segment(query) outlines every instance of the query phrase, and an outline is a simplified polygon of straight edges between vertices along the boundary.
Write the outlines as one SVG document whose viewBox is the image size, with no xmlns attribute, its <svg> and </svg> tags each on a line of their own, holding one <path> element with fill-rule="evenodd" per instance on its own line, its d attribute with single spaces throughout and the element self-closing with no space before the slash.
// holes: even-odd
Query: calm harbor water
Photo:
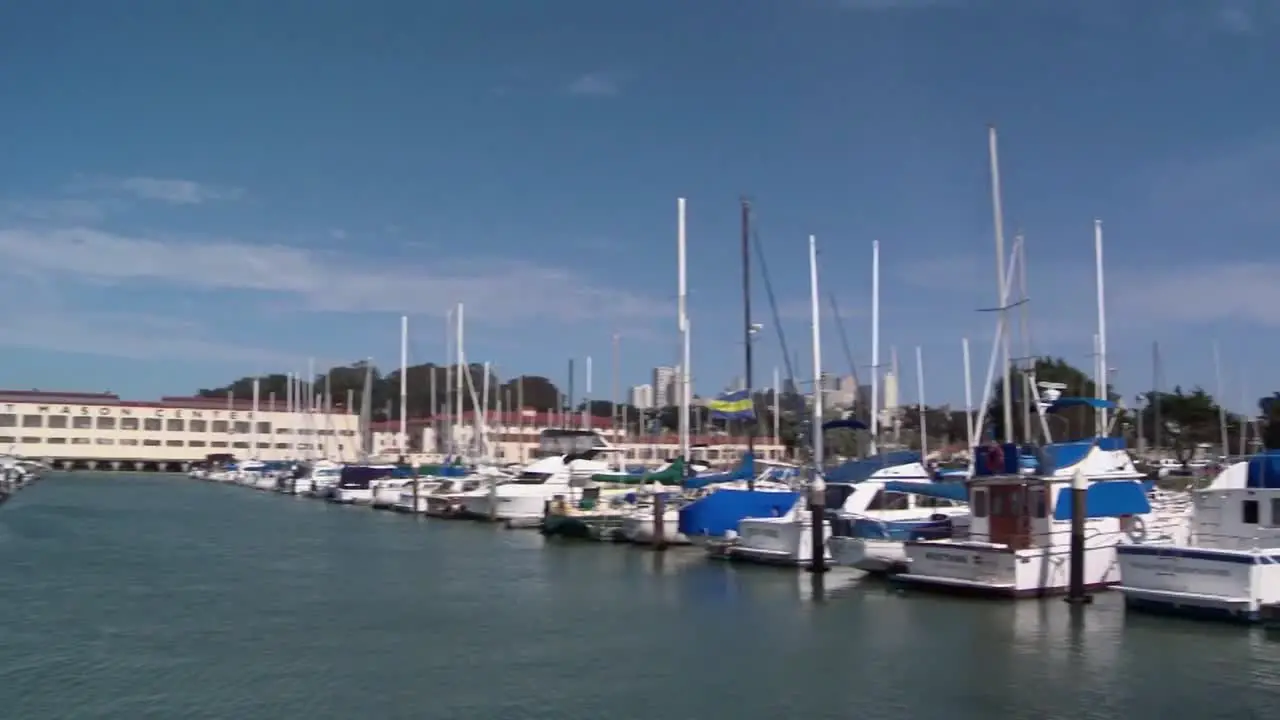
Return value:
<svg viewBox="0 0 1280 720">
<path fill-rule="evenodd" d="M 1076 620 L 1063 602 L 990 603 L 895 592 L 833 572 L 819 601 L 806 574 L 726 565 L 686 552 L 655 553 L 611 545 L 545 543 L 538 534 L 462 522 L 431 521 L 165 476 L 52 475 L 0 508 L 0 716 L 28 720 L 61 718 L 306 719 L 394 718 L 750 720 L 780 718 L 1122 720 L 1274 717 L 1280 702 L 1280 643 L 1257 630 L 1126 615 L 1116 596 L 1103 595 Z"/>
</svg>

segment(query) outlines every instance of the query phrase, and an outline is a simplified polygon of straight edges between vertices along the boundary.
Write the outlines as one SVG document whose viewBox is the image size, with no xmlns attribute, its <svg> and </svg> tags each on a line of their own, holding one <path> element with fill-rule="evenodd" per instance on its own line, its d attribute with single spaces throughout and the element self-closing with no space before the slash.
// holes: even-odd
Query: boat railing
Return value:
<svg viewBox="0 0 1280 720">
<path fill-rule="evenodd" d="M 1217 550 L 1229 552 L 1244 552 L 1257 553 L 1273 551 L 1280 549 L 1280 528 L 1273 534 L 1256 533 L 1250 534 L 1235 534 L 1199 532 L 1193 529 L 1190 533 L 1189 544 L 1205 550 Z"/>
</svg>

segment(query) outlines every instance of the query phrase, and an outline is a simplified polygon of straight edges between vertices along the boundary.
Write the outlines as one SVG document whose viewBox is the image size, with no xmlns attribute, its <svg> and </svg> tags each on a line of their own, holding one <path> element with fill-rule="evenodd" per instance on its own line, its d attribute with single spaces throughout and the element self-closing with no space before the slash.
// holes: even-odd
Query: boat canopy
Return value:
<svg viewBox="0 0 1280 720">
<path fill-rule="evenodd" d="M 1152 508 L 1143 484 L 1135 481 L 1121 480 L 1112 481 L 1096 481 L 1090 484 L 1086 492 L 1086 518 L 1119 517 L 1149 513 Z M 1053 515 L 1055 521 L 1066 521 L 1072 519 L 1074 510 L 1072 488 L 1064 487 L 1059 491 Z"/>
<path fill-rule="evenodd" d="M 963 503 L 968 503 L 968 490 L 965 484 L 957 482 L 914 482 L 888 481 L 883 484 L 886 491 L 920 495 L 928 497 L 951 500 Z"/>
<path fill-rule="evenodd" d="M 837 483 L 852 484 L 868 479 L 878 471 L 886 468 L 922 462 L 922 457 L 919 451 L 903 450 L 888 452 L 868 457 L 864 459 L 847 461 L 826 472 L 824 478 L 827 483 Z"/>
<path fill-rule="evenodd" d="M 1061 397 L 1052 402 L 1046 410 L 1050 412 L 1071 407 L 1091 407 L 1095 409 L 1104 409 L 1113 410 L 1117 408 L 1116 402 L 1099 398 L 1083 397 Z"/>
<path fill-rule="evenodd" d="M 1257 455 L 1249 459 L 1246 471 L 1246 487 L 1254 489 L 1280 489 L 1280 452 L 1273 451 Z"/>
<path fill-rule="evenodd" d="M 705 473 L 684 479 L 684 487 L 691 489 L 699 489 L 712 484 L 752 479 L 755 475 L 755 459 L 752 453 L 748 452 L 743 454 L 738 466 L 729 472 Z"/>
</svg>

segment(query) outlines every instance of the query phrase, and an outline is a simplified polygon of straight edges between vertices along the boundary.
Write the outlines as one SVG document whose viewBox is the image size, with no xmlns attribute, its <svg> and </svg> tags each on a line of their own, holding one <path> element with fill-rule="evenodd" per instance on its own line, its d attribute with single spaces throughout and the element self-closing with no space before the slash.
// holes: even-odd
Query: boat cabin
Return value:
<svg viewBox="0 0 1280 720">
<path fill-rule="evenodd" d="M 1072 481 L 1076 472 L 1082 472 L 1088 484 L 1085 503 L 1086 525 L 1090 533 L 1113 533 L 1123 531 L 1134 522 L 1132 517 L 1151 513 L 1151 507 L 1145 487 L 1119 439 L 1099 438 L 1093 441 L 1062 443 L 1040 447 L 1011 445 L 975 448 L 975 471 L 968 488 L 971 516 L 969 535 L 971 541 L 1007 546 L 1012 550 L 1069 545 L 1069 524 L 1073 516 Z M 1034 458 L 1034 465 L 1026 461 L 1027 457 Z"/>
<path fill-rule="evenodd" d="M 1280 453 L 1264 453 L 1230 466 L 1222 472 L 1210 487 L 1193 493 L 1193 544 L 1199 547 L 1230 550 L 1245 550 L 1280 547 Z"/>
<path fill-rule="evenodd" d="M 534 457 L 539 458 L 577 454 L 595 450 L 601 450 L 613 447 L 604 437 L 595 431 L 572 429 L 546 429 L 539 434 L 539 446 Z"/>
</svg>

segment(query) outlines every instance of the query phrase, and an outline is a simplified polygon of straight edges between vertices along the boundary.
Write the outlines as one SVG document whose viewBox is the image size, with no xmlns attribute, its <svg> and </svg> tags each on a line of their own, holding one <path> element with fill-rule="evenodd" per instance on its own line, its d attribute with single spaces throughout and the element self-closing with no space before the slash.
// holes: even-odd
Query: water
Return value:
<svg viewBox="0 0 1280 720">
<path fill-rule="evenodd" d="M 778 718 L 1122 720 L 1273 717 L 1280 697 L 1280 643 L 1255 630 L 1128 615 L 1113 596 L 1102 595 L 1075 626 L 1063 602 L 991 603 L 893 592 L 834 571 L 818 603 L 805 573 L 724 565 L 687 552 L 654 553 L 619 546 L 550 543 L 535 534 L 468 523 L 429 521 L 171 477 L 78 474 L 52 476 L 0 507 L 0 608 L 0 716 L 25 720 L 73 718 L 300 719 L 400 718 L 749 720 Z"/>
</svg>

